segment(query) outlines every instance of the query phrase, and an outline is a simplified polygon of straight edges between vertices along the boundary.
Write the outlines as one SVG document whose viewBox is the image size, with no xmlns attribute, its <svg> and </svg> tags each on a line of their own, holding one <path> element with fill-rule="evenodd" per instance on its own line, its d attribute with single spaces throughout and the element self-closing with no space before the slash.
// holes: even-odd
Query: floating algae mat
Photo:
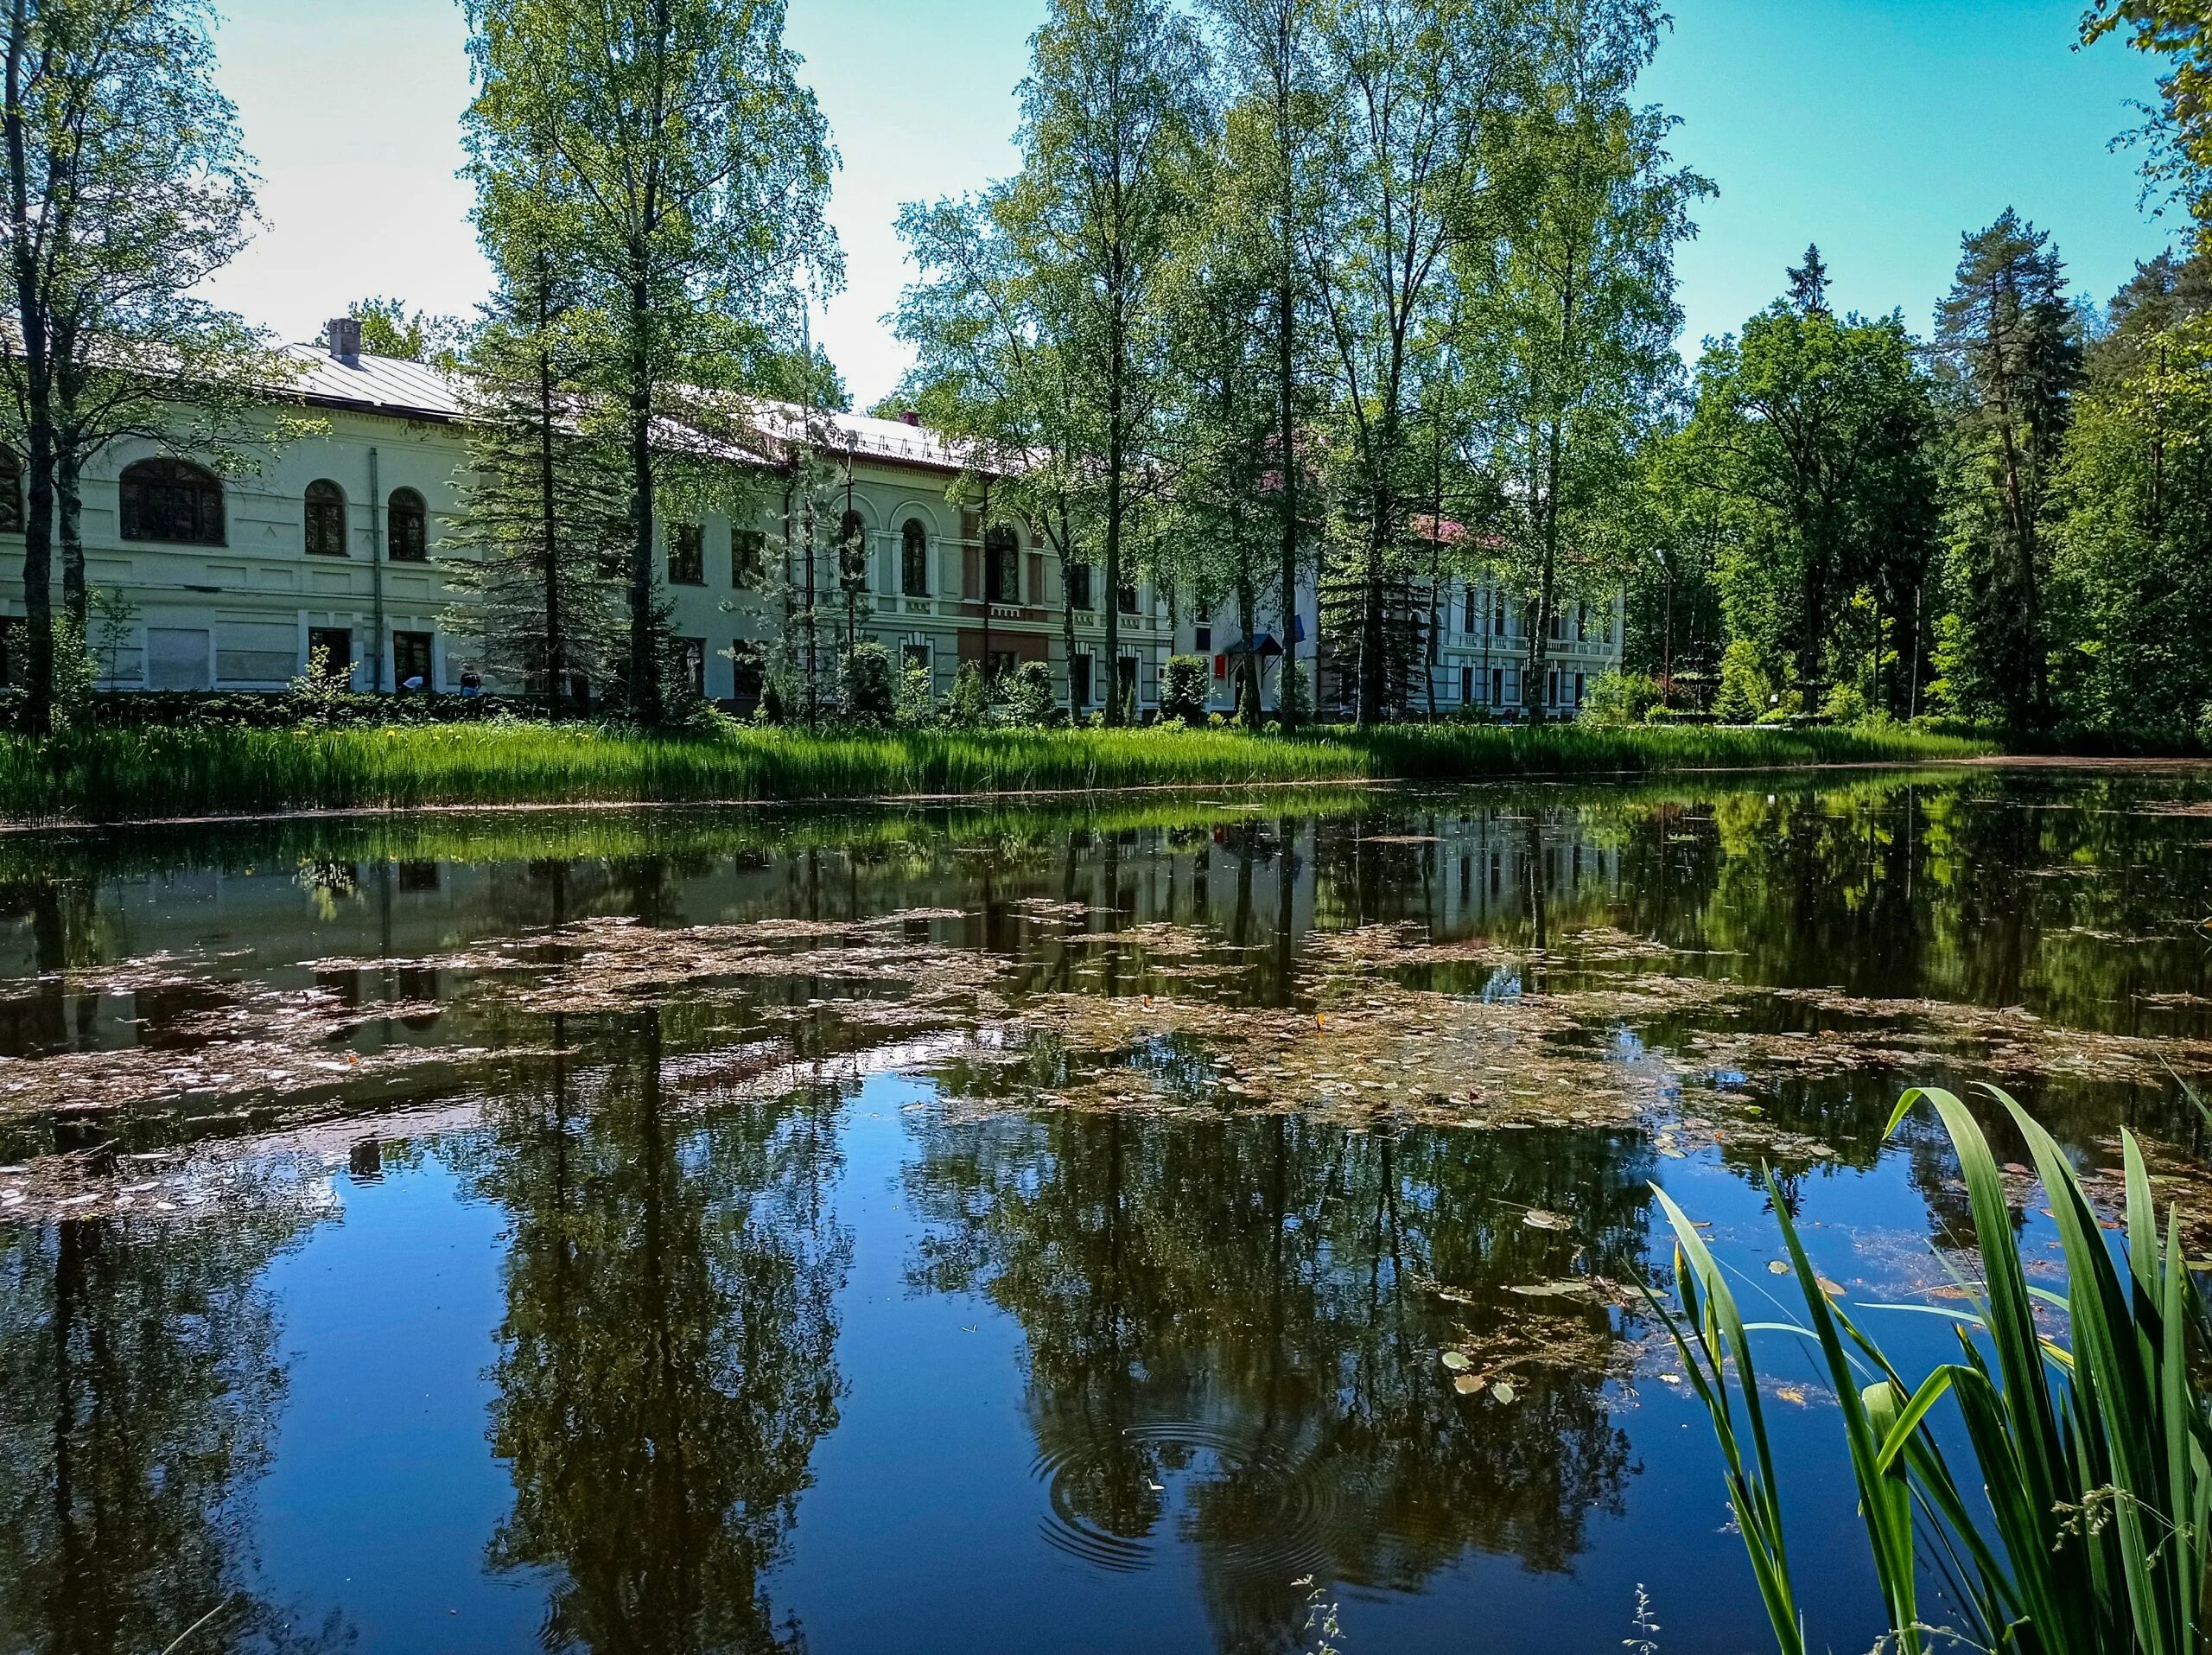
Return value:
<svg viewBox="0 0 2212 1655">
<path fill-rule="evenodd" d="M 2109 1206 L 2120 1125 L 2146 1142 L 2156 1185 L 2212 1257 L 2212 1146 L 2181 1082 L 2212 1083 L 2212 776 L 2184 767 L 2037 768 L 1059 805 L 1051 814 L 645 812 L 321 821 L 10 841 L 0 882 L 0 1468 L 18 1518 L 0 1544 L 0 1645 L 276 1648 L 971 1650 L 976 1644 L 1083 1651 L 1309 1647 L 1313 1593 L 1337 1605 L 1347 1650 L 1618 1648 L 1639 1599 L 1684 1648 L 1759 1648 L 1767 1635 L 1693 1398 L 1646 1307 L 1669 1261 L 1654 1182 L 1692 1212 L 1763 1321 L 1791 1314 L 1762 1175 L 1774 1172 L 1832 1295 L 1855 1306 L 1956 1303 L 1967 1205 L 1942 1136 L 1921 1118 L 1881 1137 L 1903 1087 L 2002 1083 L 2053 1128 Z M 1778 1454 L 1815 1463 L 1793 1532 L 1821 1643 L 1873 1642 L 1817 1369 L 1778 1346 L 1768 1371 Z M 2063 1281 L 2041 1189 L 2000 1143 L 2031 1280 Z M 1913 1361 L 1955 1350 L 1941 1317 L 1865 1310 Z"/>
</svg>

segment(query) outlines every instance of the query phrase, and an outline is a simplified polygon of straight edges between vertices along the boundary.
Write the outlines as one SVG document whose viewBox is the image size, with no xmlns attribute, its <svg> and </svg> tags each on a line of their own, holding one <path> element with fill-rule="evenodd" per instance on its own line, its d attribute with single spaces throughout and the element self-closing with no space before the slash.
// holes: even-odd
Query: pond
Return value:
<svg viewBox="0 0 2212 1655">
<path fill-rule="evenodd" d="M 1643 1295 L 1670 1266 L 1655 1183 L 1703 1221 L 1751 1309 L 1789 1308 L 1764 1168 L 1853 1303 L 1940 1301 L 1966 1218 L 1948 1149 L 1926 1111 L 1884 1140 L 1895 1098 L 1912 1083 L 2005 1085 L 2101 1180 L 2130 1124 L 2184 1203 L 2201 1188 L 2204 1133 L 2176 1077 L 2212 1073 L 2212 772 L 2120 766 L 1698 778 L 1657 784 L 1112 799 L 1031 812 L 552 812 L 283 822 L 0 841 L 0 1651 L 366 1650 L 1273 1652 L 1335 1646 L 1361 1652 L 1771 1649 L 1705 1420 Z M 1867 1648 L 1880 1622 L 1836 1429 L 1808 1353 L 1776 1346 L 1773 1389 L 1796 1563 L 1817 1646 Z M 2037 1278 L 2058 1273 L 2039 1193 L 2015 1170 L 2021 1244 Z M 1942 1324 L 1899 1313 L 1879 1326 L 1913 1364 L 1944 1357 Z"/>
</svg>

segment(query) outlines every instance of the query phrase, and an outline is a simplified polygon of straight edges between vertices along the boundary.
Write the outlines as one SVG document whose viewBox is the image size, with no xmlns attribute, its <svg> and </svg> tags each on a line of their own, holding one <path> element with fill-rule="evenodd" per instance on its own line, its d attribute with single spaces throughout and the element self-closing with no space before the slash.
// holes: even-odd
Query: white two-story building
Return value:
<svg viewBox="0 0 2212 1655">
<path fill-rule="evenodd" d="M 229 475 L 143 442 L 118 442 L 87 467 L 81 496 L 87 583 L 124 599 L 119 618 L 95 619 L 92 640 L 103 683 L 112 689 L 280 691 L 319 650 L 360 690 L 456 689 L 478 660 L 463 597 L 444 576 L 460 557 L 448 532 L 467 459 L 458 387 L 436 368 L 359 352 L 357 325 L 334 324 L 326 344 L 290 347 L 300 373 L 294 390 L 323 431 L 274 444 L 257 470 Z M 1217 709 L 1233 707 L 1241 635 L 1230 614 L 1173 620 L 1163 598 L 1143 586 L 1109 594 L 1095 570 L 1077 570 L 1073 672 L 1065 658 L 1061 570 L 1033 525 L 948 501 L 962 462 L 941 440 L 914 423 L 836 413 L 816 455 L 836 472 L 829 513 L 817 514 L 818 634 L 830 647 L 844 638 L 846 608 L 835 548 L 848 541 L 865 547 L 866 589 L 854 600 L 854 631 L 929 669 L 941 695 L 966 661 L 1004 671 L 1024 661 L 1045 661 L 1081 709 L 1099 706 L 1113 687 L 1154 707 L 1163 662 L 1179 651 L 1211 659 Z M 779 491 L 761 488 L 759 520 L 660 524 L 660 570 L 678 640 L 702 692 L 744 710 L 759 695 L 758 645 L 782 623 L 783 599 L 765 599 L 757 571 L 764 551 L 787 544 Z M 1439 708 L 1523 709 L 1522 616 L 1500 594 L 1454 582 L 1440 595 L 1452 621 L 1431 643 Z M 1618 607 L 1605 615 L 1570 613 L 1554 644 L 1547 706 L 1572 709 L 1590 679 L 1619 659 Z M 21 474 L 0 455 L 0 672 L 13 673 L 23 610 L 20 556 Z M 1302 615 L 1258 640 L 1273 706 L 1286 633 L 1311 671 L 1316 622 L 1309 593 Z M 1118 664 L 1106 668 L 1103 602 L 1118 604 Z"/>
</svg>

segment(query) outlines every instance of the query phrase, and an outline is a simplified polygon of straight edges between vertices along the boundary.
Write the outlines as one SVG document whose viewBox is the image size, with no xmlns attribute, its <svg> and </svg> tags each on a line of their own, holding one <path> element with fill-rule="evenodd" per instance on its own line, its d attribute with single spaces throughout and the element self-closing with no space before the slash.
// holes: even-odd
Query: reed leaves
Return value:
<svg viewBox="0 0 2212 1655">
<path fill-rule="evenodd" d="M 1724 1273 L 1689 1217 L 1662 1192 L 1658 1198 L 1675 1234 L 1675 1306 L 1658 1303 L 1716 1431 L 1731 1499 L 1780 1649 L 1803 1655 L 1811 1648 L 1792 1583 L 1783 1508 L 1783 1480 L 1766 1433 L 1751 1334 L 1763 1327 L 1815 1343 L 1833 1388 L 1891 1640 L 1904 1655 L 1955 1645 L 2040 1655 L 2188 1655 L 2204 1647 L 2209 1521 L 2212 1521 L 2212 1436 L 2200 1365 L 2207 1353 L 2205 1307 L 2186 1264 L 2176 1213 L 2160 1227 L 2142 1154 L 2132 1135 L 2122 1132 L 2127 1209 L 2118 1257 L 2065 1154 L 2008 1094 L 1991 1089 L 2025 1147 L 2046 1194 L 2069 1275 L 2063 1295 L 2031 1286 L 2021 1263 L 1999 1164 L 1974 1116 L 1955 1095 L 1935 1089 L 1906 1092 L 1889 1127 L 1925 1098 L 1951 1137 L 1966 1187 L 1980 1271 L 1955 1321 L 1960 1355 L 1911 1383 L 1859 1319 L 1823 1289 L 1772 1177 L 1769 1192 L 1805 1308 L 1805 1325 L 1745 1325 Z M 1968 1453 L 1955 1462 L 1937 1436 L 1948 1417 Z"/>
</svg>

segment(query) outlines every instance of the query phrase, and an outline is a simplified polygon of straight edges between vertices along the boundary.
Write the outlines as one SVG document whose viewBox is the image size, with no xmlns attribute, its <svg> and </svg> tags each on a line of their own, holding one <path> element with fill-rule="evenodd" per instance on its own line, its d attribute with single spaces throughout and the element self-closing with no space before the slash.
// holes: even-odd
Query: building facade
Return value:
<svg viewBox="0 0 2212 1655">
<path fill-rule="evenodd" d="M 317 651 L 359 691 L 454 690 L 480 665 L 462 597 L 444 576 L 458 557 L 450 532 L 467 455 L 457 387 L 435 368 L 353 351 L 350 330 L 333 328 L 334 347 L 294 346 L 300 395 L 322 432 L 274 443 L 257 472 L 225 475 L 144 442 L 118 442 L 86 468 L 81 518 L 88 585 L 120 600 L 95 613 L 90 639 L 103 686 L 120 690 L 283 690 Z M 1082 709 L 1099 706 L 1115 689 L 1154 708 L 1164 661 L 1180 652 L 1210 659 L 1216 710 L 1234 708 L 1241 634 L 1231 613 L 1176 619 L 1161 595 L 1143 586 L 1108 594 L 1097 570 L 1077 570 L 1074 670 L 1066 660 L 1062 570 L 1033 525 L 948 500 L 963 466 L 944 442 L 916 424 L 836 413 L 817 457 L 836 474 L 827 512 L 817 511 L 817 637 L 833 653 L 849 634 L 880 640 L 903 663 L 926 666 L 940 696 L 968 661 L 1001 670 L 1042 660 Z M 704 696 L 743 711 L 758 700 L 760 645 L 783 624 L 784 596 L 764 596 L 758 561 L 786 545 L 785 501 L 764 487 L 756 520 L 657 525 L 659 569 L 680 650 Z M 1443 620 L 1429 650 L 1438 710 L 1525 709 L 1523 617 L 1498 594 L 1453 582 L 1437 595 Z M 1555 667 L 1541 696 L 1556 710 L 1578 705 L 1589 681 L 1620 659 L 1619 607 L 1570 614 L 1551 648 Z M 22 536 L 19 478 L 0 512 L 0 662 L 12 674 L 24 611 L 20 560 L 3 551 Z M 1310 670 L 1314 612 L 1310 590 L 1287 631 Z M 858 545 L 865 581 L 841 584 L 836 547 Z M 1268 705 L 1279 689 L 1279 640 L 1261 640 Z M 1105 602 L 1118 605 L 1118 662 L 1105 662 Z"/>
</svg>

